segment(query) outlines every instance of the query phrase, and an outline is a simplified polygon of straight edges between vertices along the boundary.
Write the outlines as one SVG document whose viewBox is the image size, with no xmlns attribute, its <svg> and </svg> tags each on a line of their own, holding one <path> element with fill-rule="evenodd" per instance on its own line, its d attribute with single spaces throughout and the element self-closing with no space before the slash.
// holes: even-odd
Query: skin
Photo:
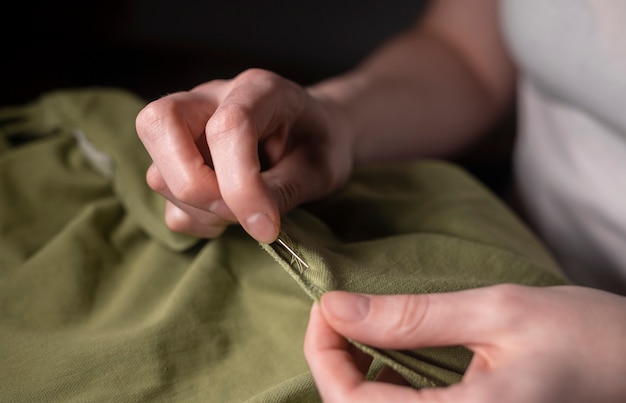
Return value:
<svg viewBox="0 0 626 403">
<path fill-rule="evenodd" d="M 270 243 L 278 236 L 281 214 L 301 203 L 328 194 L 346 181 L 352 166 L 349 137 L 343 137 L 345 124 L 336 112 L 310 96 L 306 90 L 268 71 L 251 69 L 228 81 L 211 81 L 186 92 L 175 93 L 150 103 L 137 116 L 136 125 L 139 136 L 154 161 L 147 173 L 147 184 L 167 199 L 165 221 L 172 230 L 209 238 L 219 236 L 227 226 L 238 222 L 258 241 Z"/>
<path fill-rule="evenodd" d="M 326 196 L 346 183 L 354 165 L 375 161 L 430 156 L 449 156 L 474 143 L 511 103 L 514 91 L 514 72 L 497 32 L 494 0 L 469 0 L 462 2 L 438 0 L 414 27 L 377 50 L 359 66 L 347 74 L 304 88 L 269 71 L 250 69 L 231 80 L 211 81 L 185 92 L 174 93 L 150 103 L 137 116 L 136 125 L 139 136 L 154 161 L 146 176 L 149 186 L 168 200 L 164 219 L 172 230 L 209 238 L 217 236 L 229 225 L 239 222 L 252 237 L 262 242 L 273 242 L 278 235 L 281 214 L 300 204 Z"/>
<path fill-rule="evenodd" d="M 626 321 L 625 298 L 605 292 L 574 286 L 539 288 L 514 285 L 500 285 L 446 294 L 385 296 L 360 295 L 339 291 L 328 292 L 312 309 L 305 340 L 305 355 L 324 402 L 388 402 L 392 401 L 431 402 L 501 402 L 506 396 L 506 402 L 623 402 L 626 392 L 623 376 L 626 366 Z M 369 382 L 364 379 L 362 360 L 349 346 L 346 337 L 377 347 L 403 349 L 449 345 L 465 345 L 474 352 L 474 357 L 461 383 L 447 387 L 418 390 L 385 382 Z"/>
<path fill-rule="evenodd" d="M 416 25 L 386 43 L 348 73 L 305 88 L 267 70 L 250 69 L 229 80 L 216 80 L 152 101 L 136 117 L 137 132 L 153 161 L 146 175 L 147 185 L 167 199 L 165 221 L 172 230 L 206 238 L 218 237 L 228 225 L 239 224 L 258 242 L 273 242 L 278 235 L 281 215 L 298 205 L 327 196 L 344 185 L 356 165 L 377 161 L 427 157 L 451 157 L 476 143 L 511 107 L 515 94 L 516 73 L 502 41 L 497 22 L 497 0 L 434 0 Z M 504 285 L 449 294 L 369 297 L 364 320 L 345 321 L 336 312 L 362 306 L 347 293 L 329 293 L 313 308 L 304 351 L 321 394 L 328 401 L 388 401 L 393 395 L 397 400 L 470 402 L 513 401 L 527 402 L 626 401 L 624 374 L 626 307 L 624 297 L 581 287 L 537 288 Z M 448 388 L 419 391 L 398 384 L 398 378 L 385 373 L 377 382 L 364 382 L 361 372 L 368 360 L 353 354 L 346 337 L 382 347 L 401 348 L 463 344 L 475 351 L 475 357 L 462 383 Z"/>
</svg>

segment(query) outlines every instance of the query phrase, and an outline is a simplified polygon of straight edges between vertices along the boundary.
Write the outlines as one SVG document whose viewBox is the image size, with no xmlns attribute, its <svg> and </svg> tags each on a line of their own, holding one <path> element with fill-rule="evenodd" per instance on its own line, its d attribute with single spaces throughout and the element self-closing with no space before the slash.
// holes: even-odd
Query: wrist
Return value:
<svg viewBox="0 0 626 403">
<path fill-rule="evenodd" d="M 342 137 L 339 140 L 350 152 L 350 159 L 356 162 L 361 159 L 358 151 L 359 137 L 363 132 L 360 128 L 358 120 L 353 112 L 354 106 L 365 85 L 365 79 L 356 74 L 346 75 L 322 81 L 306 88 L 309 95 L 317 101 L 323 109 L 329 125 L 329 131 L 335 135 Z"/>
</svg>

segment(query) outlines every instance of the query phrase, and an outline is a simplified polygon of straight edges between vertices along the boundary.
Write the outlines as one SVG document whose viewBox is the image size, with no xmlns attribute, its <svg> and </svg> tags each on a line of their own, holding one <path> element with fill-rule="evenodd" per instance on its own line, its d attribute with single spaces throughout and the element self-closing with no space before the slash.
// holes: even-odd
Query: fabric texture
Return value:
<svg viewBox="0 0 626 403">
<path fill-rule="evenodd" d="M 545 286 L 566 283 L 554 261 L 535 237 L 496 197 L 458 166 L 438 161 L 424 161 L 367 167 L 357 171 L 345 188 L 324 200 L 301 207 L 283 217 L 283 237 L 310 267 L 306 268 L 291 258 L 279 244 L 260 245 L 237 226 L 229 227 L 221 237 L 208 241 L 171 233 L 162 222 L 163 200 L 145 185 L 145 171 L 150 161 L 136 135 L 133 120 L 145 102 L 133 94 L 115 88 L 84 88 L 53 91 L 27 105 L 0 109 L 0 359 L 0 401 L 23 402 L 113 401 L 120 402 L 174 401 L 231 402 L 312 402 L 320 401 L 301 350 L 311 303 L 327 290 L 336 289 L 373 293 L 419 293 L 448 291 L 506 282 Z M 458 346 L 404 351 L 378 350 L 356 344 L 374 357 L 370 376 L 386 364 L 398 370 L 415 388 L 441 386 L 459 382 L 472 354 Z"/>
</svg>

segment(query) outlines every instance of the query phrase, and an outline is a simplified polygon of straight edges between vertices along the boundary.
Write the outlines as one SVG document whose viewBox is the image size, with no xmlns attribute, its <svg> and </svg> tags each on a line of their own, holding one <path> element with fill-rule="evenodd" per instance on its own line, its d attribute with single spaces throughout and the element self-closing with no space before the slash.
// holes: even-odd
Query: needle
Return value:
<svg viewBox="0 0 626 403">
<path fill-rule="evenodd" d="M 286 244 L 281 238 L 277 238 L 277 242 L 286 250 L 300 263 L 306 268 L 309 268 L 308 264 L 298 255 L 293 250 L 293 249 Z"/>
</svg>

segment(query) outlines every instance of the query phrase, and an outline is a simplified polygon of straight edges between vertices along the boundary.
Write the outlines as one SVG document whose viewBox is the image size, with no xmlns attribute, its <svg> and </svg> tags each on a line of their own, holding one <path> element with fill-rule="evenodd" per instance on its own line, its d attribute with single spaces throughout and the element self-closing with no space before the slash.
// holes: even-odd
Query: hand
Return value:
<svg viewBox="0 0 626 403">
<path fill-rule="evenodd" d="M 278 235 L 281 214 L 301 203 L 321 197 L 335 190 L 347 180 L 352 167 L 352 139 L 341 112 L 329 103 L 316 98 L 300 86 L 268 71 L 253 69 L 242 73 L 232 80 L 214 80 L 185 92 L 173 93 L 150 103 L 138 115 L 136 121 L 137 133 L 154 162 L 147 171 L 147 181 L 150 187 L 167 199 L 165 221 L 172 230 L 209 238 L 217 237 L 229 224 L 239 222 L 252 237 L 262 242 L 273 242 Z"/>
<path fill-rule="evenodd" d="M 626 298 L 601 291 L 572 286 L 541 288 L 511 285 L 499 285 L 460 292 L 422 295 L 368 296 L 337 291 L 326 293 L 312 309 L 305 340 L 305 355 L 322 398 L 328 402 L 378 402 L 401 401 L 430 402 L 626 402 Z M 474 356 L 461 383 L 447 387 L 417 390 L 388 383 L 366 381 L 363 376 L 361 358 L 352 356 L 347 337 L 380 348 L 409 349 L 433 346 L 464 345 L 473 350 Z"/>
</svg>

